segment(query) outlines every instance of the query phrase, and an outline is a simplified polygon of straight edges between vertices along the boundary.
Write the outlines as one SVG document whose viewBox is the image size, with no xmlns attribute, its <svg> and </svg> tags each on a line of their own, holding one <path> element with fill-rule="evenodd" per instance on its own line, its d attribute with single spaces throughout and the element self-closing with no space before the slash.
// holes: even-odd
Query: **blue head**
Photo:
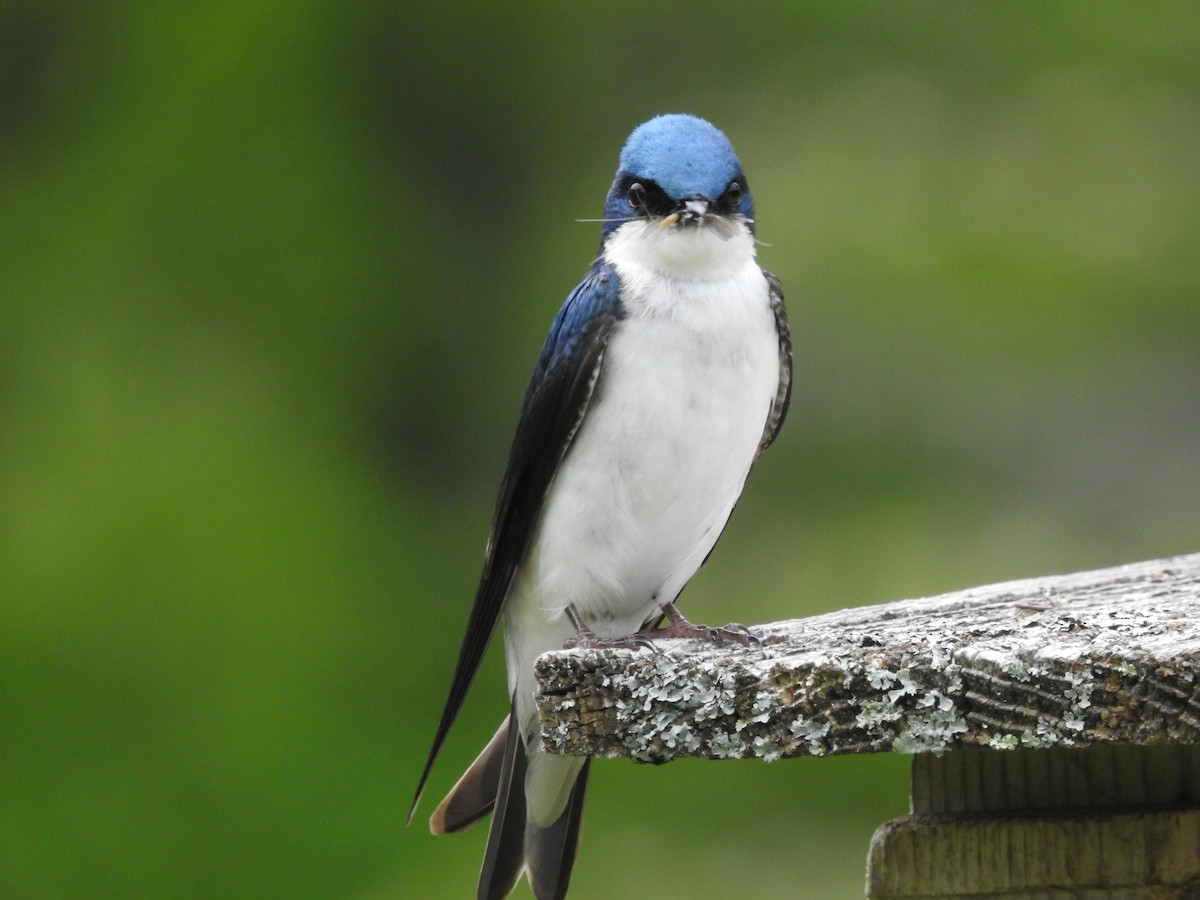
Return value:
<svg viewBox="0 0 1200 900">
<path fill-rule="evenodd" d="M 603 233 L 604 237 L 630 219 L 654 220 L 665 227 L 692 227 L 723 222 L 745 221 L 753 232 L 753 206 L 750 192 L 738 158 L 725 135 L 705 120 L 687 114 L 670 114 L 657 117 L 635 128 L 621 152 L 618 171 L 606 200 Z"/>
</svg>

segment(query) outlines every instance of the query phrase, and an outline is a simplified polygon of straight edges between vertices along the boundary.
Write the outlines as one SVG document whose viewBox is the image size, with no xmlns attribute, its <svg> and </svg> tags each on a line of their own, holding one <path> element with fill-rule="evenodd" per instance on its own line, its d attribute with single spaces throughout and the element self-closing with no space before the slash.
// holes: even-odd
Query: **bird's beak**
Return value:
<svg viewBox="0 0 1200 900">
<path fill-rule="evenodd" d="M 712 213 L 711 202 L 702 196 L 682 200 L 677 208 L 659 222 L 659 227 L 666 227 L 679 223 L 686 225 L 691 224 L 699 225 Z"/>
</svg>

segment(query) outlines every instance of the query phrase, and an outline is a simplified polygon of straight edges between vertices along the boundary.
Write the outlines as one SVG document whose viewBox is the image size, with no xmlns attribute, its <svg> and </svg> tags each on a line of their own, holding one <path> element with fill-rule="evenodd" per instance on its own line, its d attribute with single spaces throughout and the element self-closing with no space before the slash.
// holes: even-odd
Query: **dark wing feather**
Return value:
<svg viewBox="0 0 1200 900">
<path fill-rule="evenodd" d="M 785 420 L 790 402 L 793 367 L 791 338 L 781 282 L 774 275 L 764 270 L 764 275 L 768 283 L 771 309 L 774 315 L 779 343 L 780 366 L 779 381 L 776 396 L 766 422 L 763 436 L 760 443 L 757 455 L 761 455 L 774 440 Z"/>
<path fill-rule="evenodd" d="M 456 717 L 480 665 L 517 570 L 525 558 L 550 483 L 579 426 L 593 392 L 608 338 L 621 315 L 618 278 L 610 268 L 598 262 L 561 307 L 544 345 L 527 390 L 494 515 L 481 578 L 460 651 L 446 704 L 425 766 L 417 787 L 409 816 L 410 822 L 435 760 Z"/>
</svg>

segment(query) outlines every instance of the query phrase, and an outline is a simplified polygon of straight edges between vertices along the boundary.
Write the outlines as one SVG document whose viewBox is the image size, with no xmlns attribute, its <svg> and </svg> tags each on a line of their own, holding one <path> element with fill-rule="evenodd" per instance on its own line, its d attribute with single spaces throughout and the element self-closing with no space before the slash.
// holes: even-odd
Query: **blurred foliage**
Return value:
<svg viewBox="0 0 1200 900">
<path fill-rule="evenodd" d="M 692 111 L 709 117 L 735 141 L 756 193 L 763 260 L 786 284 L 796 339 L 798 381 L 789 427 L 755 474 L 721 547 L 683 600 L 695 620 L 763 621 L 1007 579 L 1194 551 L 1200 494 L 1200 166 L 1200 6 L 1184 3 L 626 3 L 512 6 L 257 0 L 184 4 L 6 2 L 0 18 L 0 897 L 462 897 L 472 891 L 484 834 L 437 840 L 402 822 L 456 652 L 519 399 L 549 319 L 596 251 L 596 216 L 626 132 L 657 111 Z M 858 897 L 871 829 L 906 808 L 906 760 L 884 756 L 775 763 L 598 764 L 573 896 Z M 504 705 L 498 659 L 492 659 L 438 769 L 420 819 L 489 735 Z"/>
</svg>

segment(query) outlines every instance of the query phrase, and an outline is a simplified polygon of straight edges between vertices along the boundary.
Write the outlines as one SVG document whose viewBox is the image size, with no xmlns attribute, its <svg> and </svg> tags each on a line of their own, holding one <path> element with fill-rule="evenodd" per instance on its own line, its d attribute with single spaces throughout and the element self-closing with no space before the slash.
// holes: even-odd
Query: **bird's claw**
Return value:
<svg viewBox="0 0 1200 900">
<path fill-rule="evenodd" d="M 700 640 L 715 643 L 730 641 L 749 647 L 761 647 L 764 641 L 745 626 L 737 623 L 731 623 L 719 628 L 695 624 L 681 618 L 666 626 L 647 633 L 657 638 L 667 638 Z"/>
<path fill-rule="evenodd" d="M 565 649 L 601 650 L 606 649 L 644 649 L 653 652 L 657 649 L 651 639 L 641 632 L 626 636 L 611 638 L 600 638 L 583 620 L 573 605 L 568 605 L 564 611 L 576 631 L 576 637 L 567 640 L 564 644 Z"/>
<path fill-rule="evenodd" d="M 729 623 L 723 627 L 716 630 L 721 639 L 730 640 L 745 646 L 762 647 L 765 641 L 748 627 L 739 623 Z"/>
<path fill-rule="evenodd" d="M 581 634 L 574 638 L 568 639 L 564 645 L 564 649 L 598 650 L 615 649 L 627 649 L 657 651 L 656 646 L 650 638 L 640 633 L 627 636 L 614 638 L 601 638 L 593 634 L 587 635 Z"/>
<path fill-rule="evenodd" d="M 567 640 L 564 645 L 565 649 L 601 650 L 608 649 L 633 649 L 657 652 L 656 639 L 691 639 L 720 644 L 729 641 L 748 647 L 761 648 L 765 642 L 747 627 L 738 623 L 731 623 L 719 628 L 693 624 L 680 614 L 673 604 L 665 604 L 662 611 L 670 623 L 663 627 L 646 629 L 627 636 L 611 638 L 601 638 L 585 623 L 572 604 L 565 607 L 565 614 L 576 629 L 576 637 Z"/>
</svg>

